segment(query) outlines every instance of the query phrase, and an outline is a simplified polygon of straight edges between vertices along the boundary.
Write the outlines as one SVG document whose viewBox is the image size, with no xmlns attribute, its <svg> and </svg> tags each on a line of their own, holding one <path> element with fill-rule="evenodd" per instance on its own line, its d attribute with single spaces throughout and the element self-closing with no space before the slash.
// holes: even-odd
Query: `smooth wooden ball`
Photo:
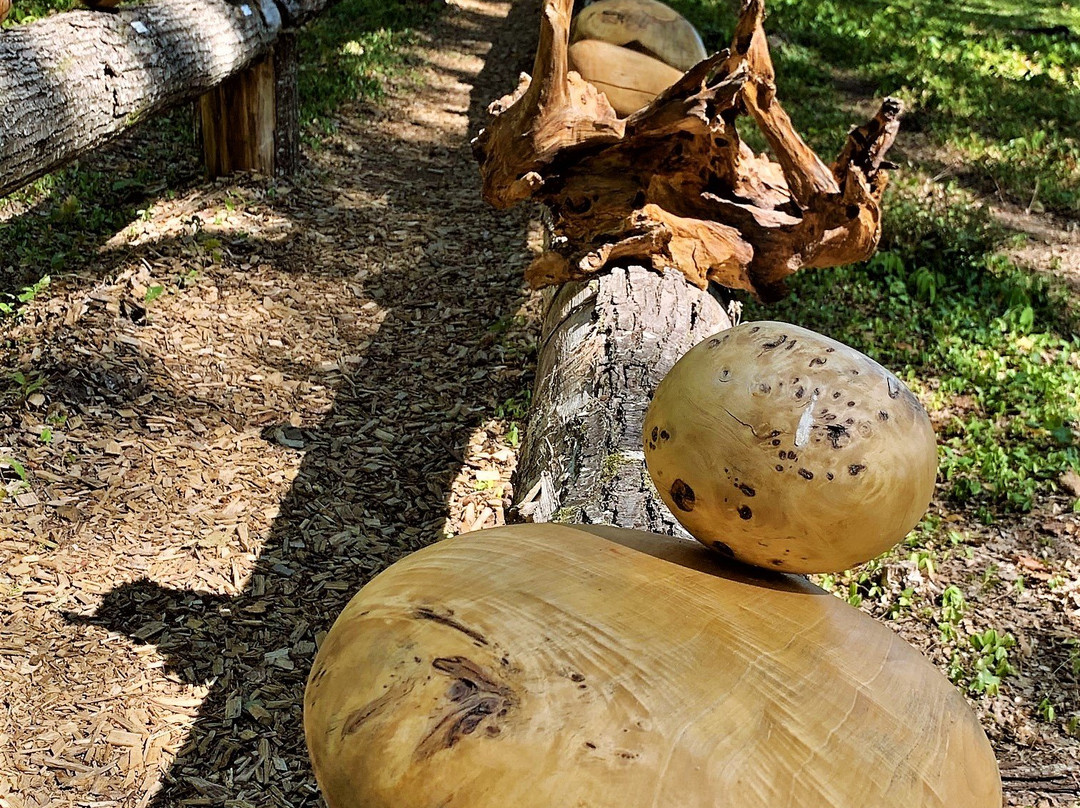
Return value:
<svg viewBox="0 0 1080 808">
<path fill-rule="evenodd" d="M 681 523 L 700 541 L 737 560 L 767 568 L 799 573 L 841 571 L 873 558 L 899 542 L 923 516 L 933 493 L 937 464 L 935 434 L 926 412 L 908 388 L 881 365 L 848 346 L 801 327 L 779 322 L 748 322 L 709 338 L 683 356 L 659 385 L 644 421 L 645 462 L 661 497 Z"/>
</svg>

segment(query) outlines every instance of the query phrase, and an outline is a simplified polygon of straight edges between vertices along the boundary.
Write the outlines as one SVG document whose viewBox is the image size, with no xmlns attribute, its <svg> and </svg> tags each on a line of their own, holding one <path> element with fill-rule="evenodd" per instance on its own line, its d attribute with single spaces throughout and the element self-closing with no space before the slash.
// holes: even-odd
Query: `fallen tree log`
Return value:
<svg viewBox="0 0 1080 808">
<path fill-rule="evenodd" d="M 640 267 L 618 268 L 587 282 L 569 283 L 551 292 L 544 320 L 533 399 L 514 487 L 517 496 L 510 514 L 517 519 L 541 522 L 555 521 L 579 524 L 607 524 L 688 536 L 661 501 L 645 470 L 641 434 L 642 422 L 653 390 L 679 357 L 702 339 L 733 324 L 717 289 L 702 290 L 686 283 L 682 275 L 674 271 L 662 274 Z"/>
<path fill-rule="evenodd" d="M 154 0 L 109 12 L 76 10 L 0 32 L 0 197 L 102 145 L 149 116 L 204 93 L 269 53 L 284 26 L 304 23 L 330 5 L 332 0 L 254 0 L 248 2 Z"/>
</svg>

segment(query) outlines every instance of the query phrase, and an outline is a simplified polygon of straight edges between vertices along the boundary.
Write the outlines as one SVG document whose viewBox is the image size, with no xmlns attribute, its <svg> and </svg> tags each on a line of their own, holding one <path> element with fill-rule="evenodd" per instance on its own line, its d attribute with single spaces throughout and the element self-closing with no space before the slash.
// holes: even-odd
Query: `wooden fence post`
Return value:
<svg viewBox="0 0 1080 808">
<path fill-rule="evenodd" d="M 198 104 L 204 159 L 208 177 L 215 178 L 240 170 L 247 170 L 270 176 L 290 174 L 296 167 L 299 145 L 299 116 L 297 92 L 297 52 L 294 33 L 282 34 L 270 52 L 242 71 L 230 77 L 201 97 Z"/>
</svg>

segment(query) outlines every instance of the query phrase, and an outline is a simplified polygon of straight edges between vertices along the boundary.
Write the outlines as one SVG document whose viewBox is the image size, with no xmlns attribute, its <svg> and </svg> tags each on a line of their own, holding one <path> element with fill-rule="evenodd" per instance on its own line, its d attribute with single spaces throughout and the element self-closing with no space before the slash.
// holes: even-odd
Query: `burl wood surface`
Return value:
<svg viewBox="0 0 1080 808">
<path fill-rule="evenodd" d="M 961 695 L 916 651 L 875 620 L 798 578 L 725 568 L 700 544 L 617 528 L 521 525 L 469 534 L 421 550 L 377 577 L 350 603 L 324 641 L 308 682 L 304 724 L 317 778 L 331 808 L 551 808 L 556 805 L 601 808 L 854 808 L 993 808 L 1001 805 L 1000 779 L 989 742 Z"/>
<path fill-rule="evenodd" d="M 937 465 L 936 442 L 931 420 L 916 397 L 888 370 L 853 348 L 806 329 L 786 323 L 753 321 L 713 336 L 691 349 L 666 376 L 656 391 L 644 422 L 644 451 L 649 472 L 666 505 L 692 535 L 718 551 L 748 563 L 785 572 L 840 572 L 870 560 L 902 540 L 924 515 L 933 494 Z"/>
</svg>

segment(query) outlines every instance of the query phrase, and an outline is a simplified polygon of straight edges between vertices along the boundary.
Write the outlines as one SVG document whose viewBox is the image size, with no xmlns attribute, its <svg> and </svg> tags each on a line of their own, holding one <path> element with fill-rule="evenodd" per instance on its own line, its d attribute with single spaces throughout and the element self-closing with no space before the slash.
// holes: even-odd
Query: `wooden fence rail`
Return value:
<svg viewBox="0 0 1080 808">
<path fill-rule="evenodd" d="M 110 141 L 139 121 L 181 102 L 203 95 L 229 78 L 268 59 L 287 28 L 304 23 L 332 4 L 333 0 L 153 0 L 113 12 L 78 10 L 55 15 L 33 23 L 0 31 L 0 197 Z M 227 159 L 223 162 L 230 167 L 258 167 Z"/>
</svg>

